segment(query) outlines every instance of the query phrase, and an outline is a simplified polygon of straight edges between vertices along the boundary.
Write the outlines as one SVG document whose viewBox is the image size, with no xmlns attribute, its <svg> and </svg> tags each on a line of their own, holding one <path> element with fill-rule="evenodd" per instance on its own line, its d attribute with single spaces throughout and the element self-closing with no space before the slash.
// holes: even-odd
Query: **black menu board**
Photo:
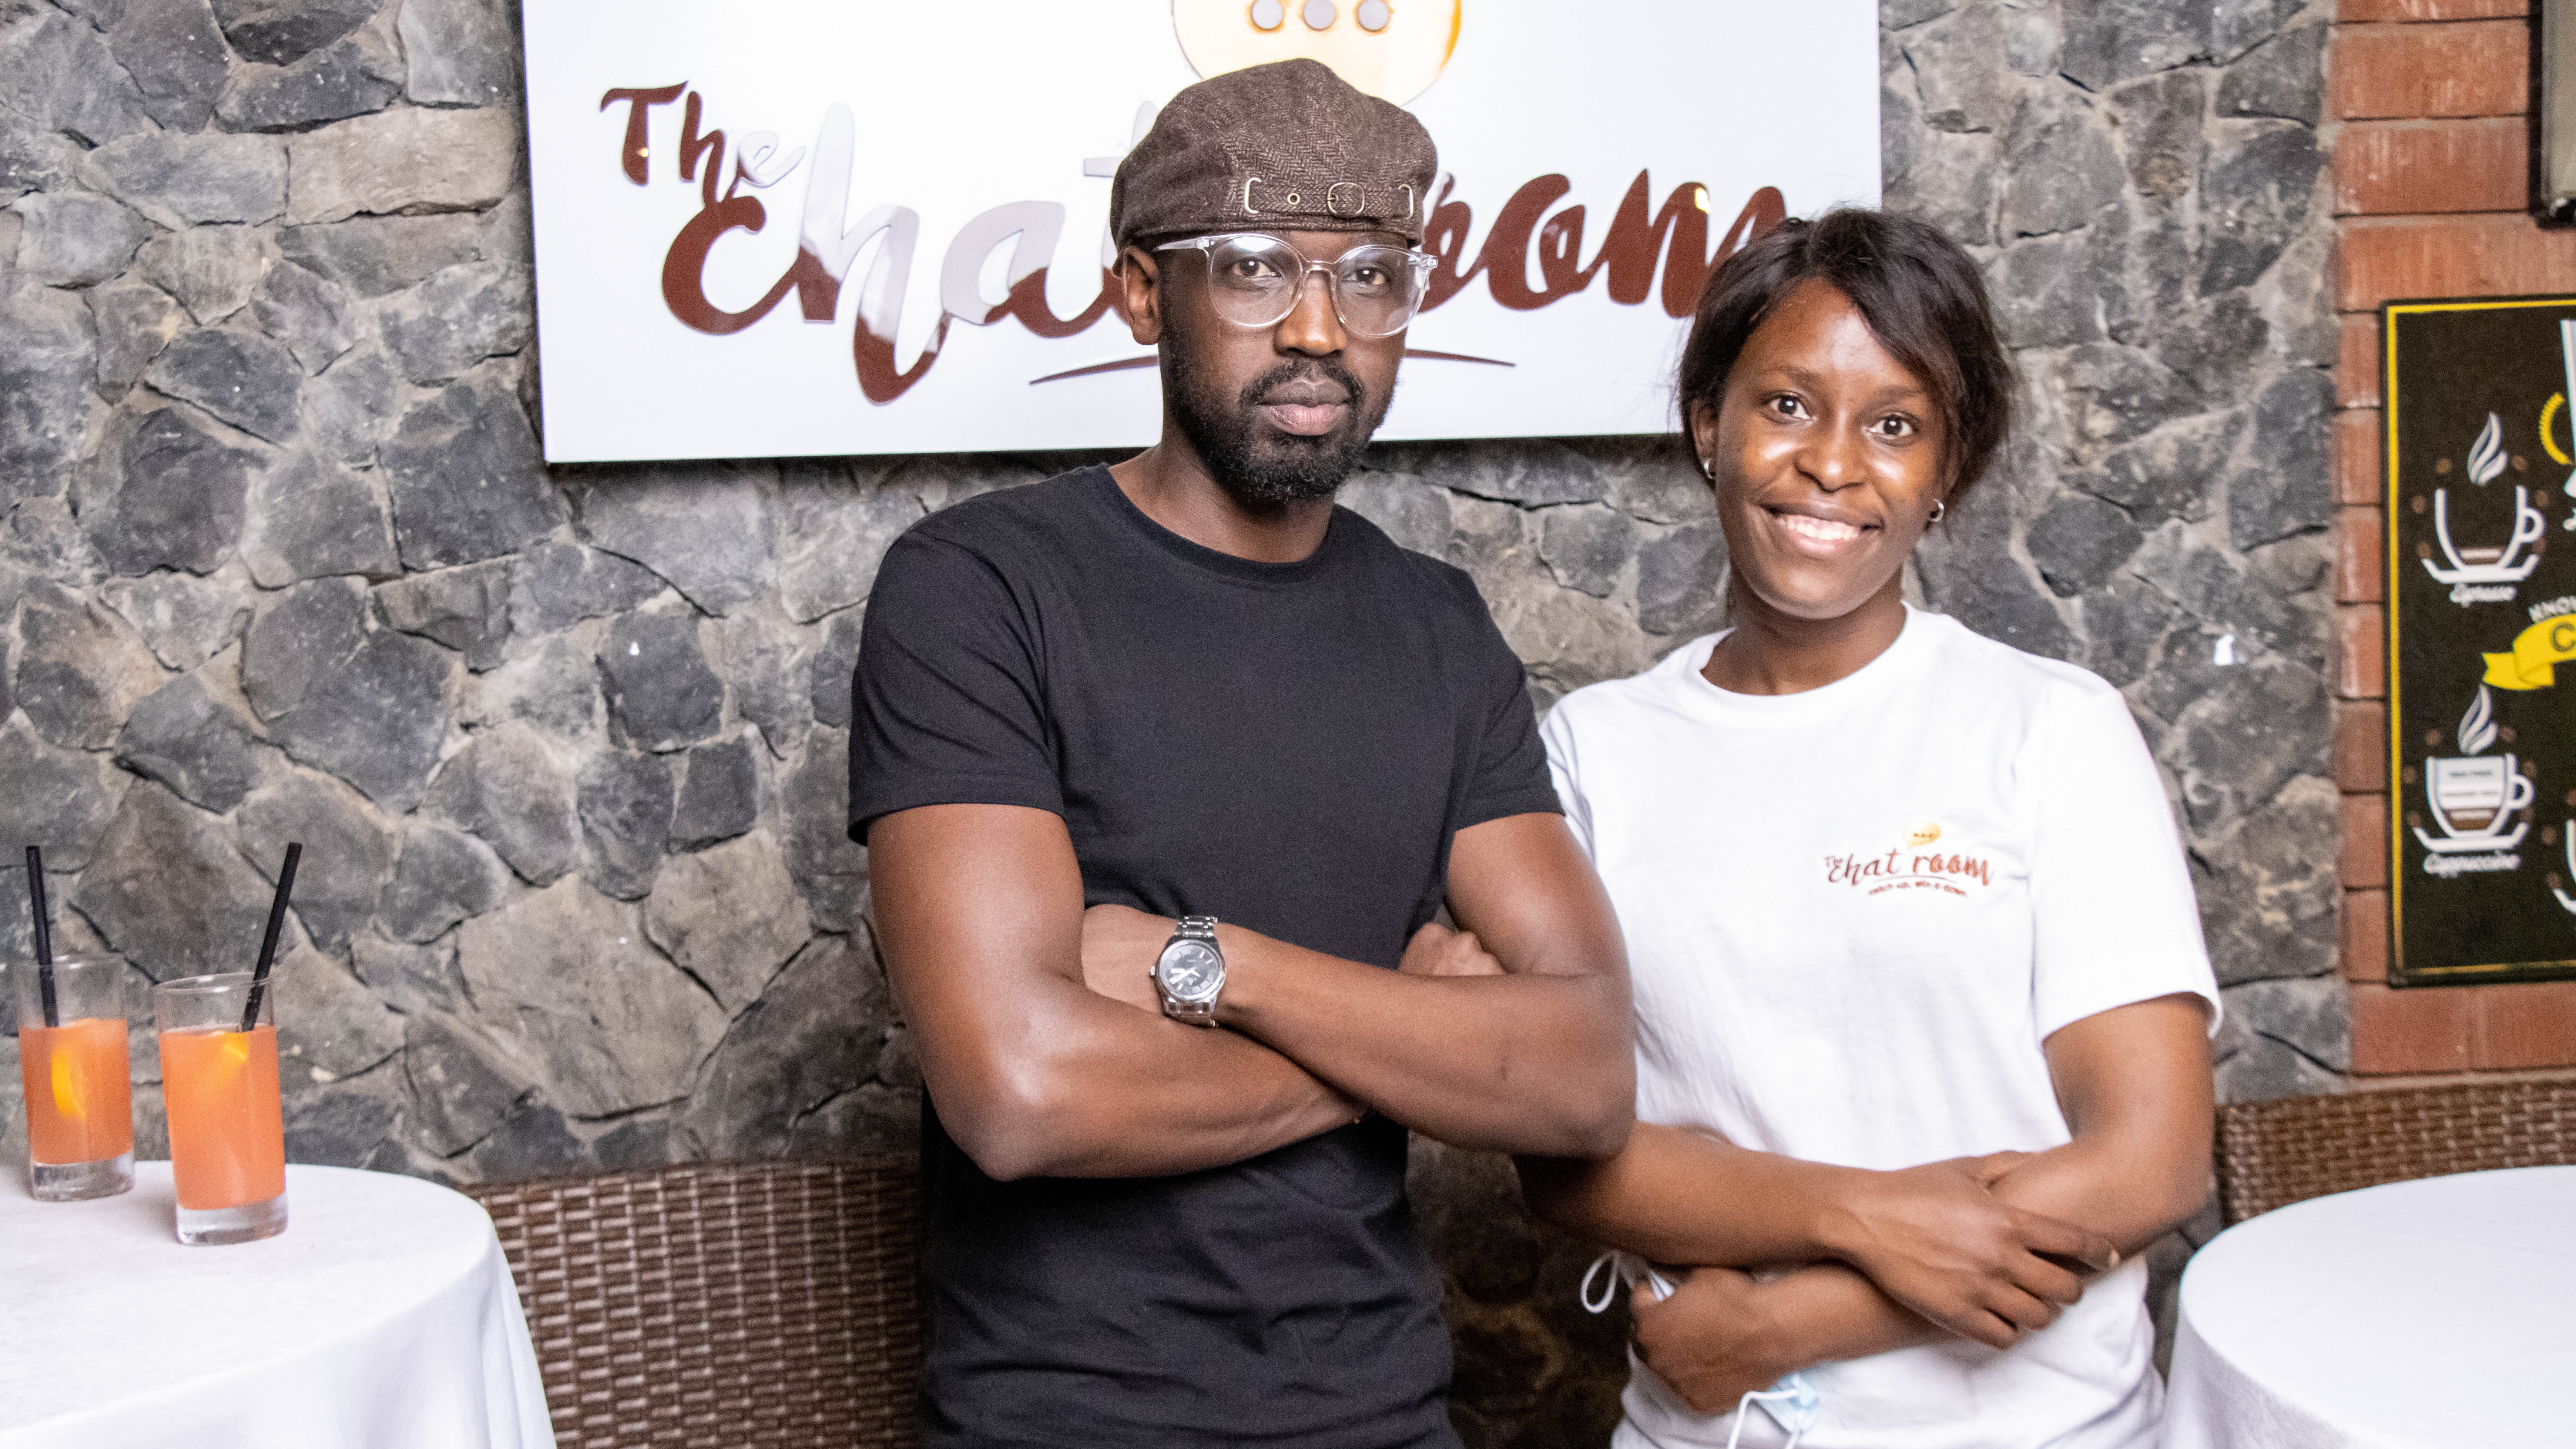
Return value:
<svg viewBox="0 0 2576 1449">
<path fill-rule="evenodd" d="M 2576 418 L 2576 296 L 2387 303 L 2383 312 L 2388 544 L 2388 696 L 2392 777 L 2391 842 L 2392 986 L 2426 986 L 2576 976 Z"/>
</svg>

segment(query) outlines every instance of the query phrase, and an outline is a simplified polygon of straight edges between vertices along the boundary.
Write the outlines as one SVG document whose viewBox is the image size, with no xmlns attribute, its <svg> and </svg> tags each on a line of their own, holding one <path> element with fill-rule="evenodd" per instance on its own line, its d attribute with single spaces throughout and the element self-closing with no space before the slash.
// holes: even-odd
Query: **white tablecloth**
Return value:
<svg viewBox="0 0 2576 1449">
<path fill-rule="evenodd" d="M 216 1247 L 184 1247 L 173 1238 L 174 1199 L 169 1164 L 142 1162 L 130 1194 L 77 1204 L 38 1203 L 28 1197 L 21 1168 L 0 1177 L 0 1449 L 551 1449 L 553 1441 L 533 1351 L 506 1263 L 487 1215 L 471 1200 L 433 1184 L 395 1175 L 296 1164 L 287 1167 L 290 1227 L 273 1240 Z"/>
<path fill-rule="evenodd" d="M 2195 1255 L 2183 1279 L 2163 1443 L 2171 1449 L 2300 1449 L 2561 1446 L 2576 1444 L 2576 1166 L 2467 1174 L 2393 1184 L 2295 1204 L 2228 1229 Z"/>
</svg>

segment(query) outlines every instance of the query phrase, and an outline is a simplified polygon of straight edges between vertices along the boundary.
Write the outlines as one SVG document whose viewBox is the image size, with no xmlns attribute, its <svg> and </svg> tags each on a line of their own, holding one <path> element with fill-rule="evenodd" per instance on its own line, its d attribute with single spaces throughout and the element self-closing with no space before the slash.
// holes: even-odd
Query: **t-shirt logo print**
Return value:
<svg viewBox="0 0 2576 1449">
<path fill-rule="evenodd" d="M 1872 896 L 1898 891 L 1934 891 L 1965 898 L 1971 889 L 1991 885 L 1991 866 L 1987 858 L 1934 848 L 1944 835 L 1938 822 L 1924 821 L 1904 831 L 1901 844 L 1881 852 L 1860 851 L 1824 857 L 1827 884 L 1852 886 Z"/>
</svg>

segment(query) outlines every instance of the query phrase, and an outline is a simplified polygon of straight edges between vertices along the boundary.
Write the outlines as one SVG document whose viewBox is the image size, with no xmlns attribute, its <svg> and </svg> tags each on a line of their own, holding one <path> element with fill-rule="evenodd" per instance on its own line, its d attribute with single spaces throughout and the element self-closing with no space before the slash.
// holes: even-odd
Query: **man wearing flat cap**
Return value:
<svg viewBox="0 0 2576 1449">
<path fill-rule="evenodd" d="M 1406 1129 L 1470 1148 L 1588 1158 L 1616 1151 L 1630 1123 L 1632 1068 L 1625 959 L 1609 905 L 1559 816 L 1519 666 L 1460 570 L 1402 549 L 1331 499 L 1385 413 L 1430 263 L 1418 250 L 1435 151 L 1414 118 L 1305 59 L 1224 74 L 1180 93 L 1118 170 L 1110 215 L 1133 336 L 1160 351 L 1161 440 L 1131 460 L 968 501 L 921 521 L 891 548 L 873 591 L 853 688 L 851 829 L 869 845 L 876 927 L 925 1071 L 923 1440 L 928 1445 L 1450 1445 L 1440 1288 L 1405 1201 Z"/>
</svg>

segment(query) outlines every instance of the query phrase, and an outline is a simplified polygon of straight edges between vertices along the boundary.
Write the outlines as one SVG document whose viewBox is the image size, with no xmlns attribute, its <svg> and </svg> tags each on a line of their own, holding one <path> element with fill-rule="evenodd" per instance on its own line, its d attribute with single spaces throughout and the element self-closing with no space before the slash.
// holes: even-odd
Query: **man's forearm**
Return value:
<svg viewBox="0 0 2576 1449">
<path fill-rule="evenodd" d="M 1219 929 L 1229 971 L 1218 1014 L 1225 1026 L 1265 1043 L 1345 1093 L 1407 1126 L 1454 1146 L 1585 1158 L 1616 1150 L 1629 1124 L 1633 1087 L 1626 995 L 1619 977 L 1526 974 L 1452 979 L 1416 977 L 1335 958 L 1228 926 Z"/>
</svg>

